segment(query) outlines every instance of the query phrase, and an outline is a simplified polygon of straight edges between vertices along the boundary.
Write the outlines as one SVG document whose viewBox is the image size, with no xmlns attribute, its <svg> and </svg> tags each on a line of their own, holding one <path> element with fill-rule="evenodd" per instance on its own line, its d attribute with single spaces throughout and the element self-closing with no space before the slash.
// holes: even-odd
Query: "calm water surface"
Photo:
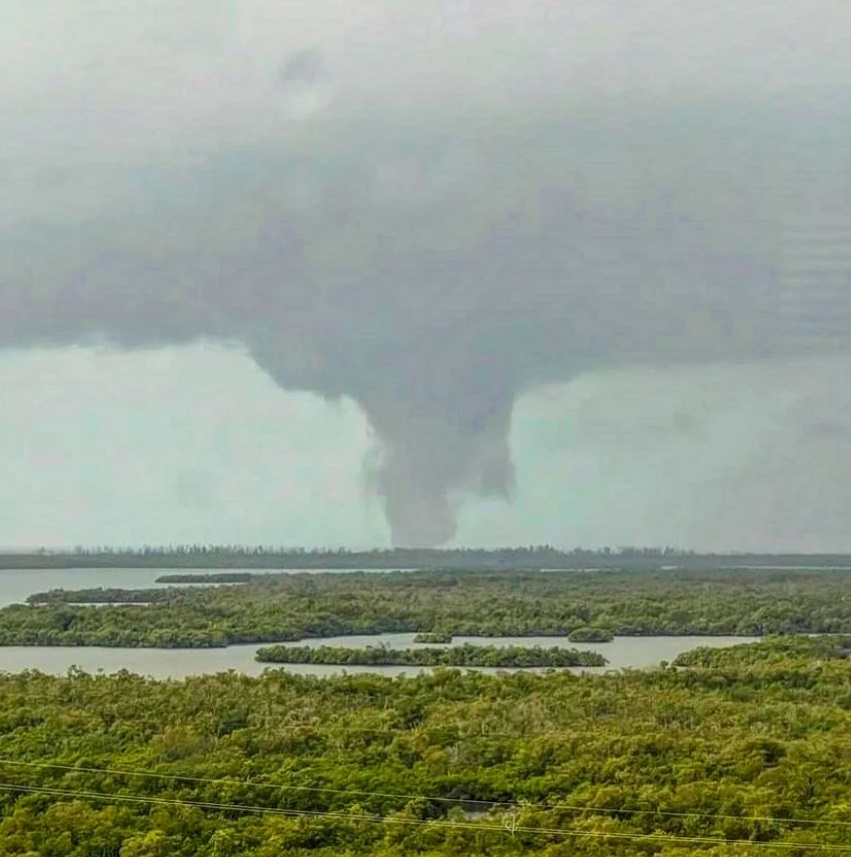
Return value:
<svg viewBox="0 0 851 857">
<path fill-rule="evenodd" d="M 82 569 L 60 570 L 0 570 L 0 605 L 24 602 L 29 595 L 59 589 L 80 590 L 84 589 L 105 588 L 140 589 L 163 588 L 164 584 L 156 584 L 155 579 L 163 575 L 176 573 L 198 575 L 216 573 L 211 570 L 190 570 L 185 572 L 172 569 Z"/>
<path fill-rule="evenodd" d="M 178 584 L 157 584 L 156 579 L 164 575 L 201 575 L 248 572 L 254 574 L 277 574 L 324 573 L 323 569 L 296 569 L 264 571 L 239 569 L 186 569 L 164 568 L 140 569 L 104 569 L 0 570 L 0 606 L 24 602 L 29 595 L 57 589 L 78 590 L 99 588 L 144 589 L 154 589 L 167 588 Z M 333 573 L 355 573 L 360 569 L 342 570 L 333 569 Z M 182 588 L 193 584 L 179 584 Z M 217 584 L 195 584 L 200 585 L 221 585 Z"/>
<path fill-rule="evenodd" d="M 185 677 L 233 670 L 243 674 L 258 675 L 267 669 L 281 669 L 291 673 L 318 676 L 371 673 L 391 676 L 412 675 L 428 672 L 429 668 L 386 666 L 271 665 L 257 663 L 253 657 L 259 645 L 251 644 L 218 649 L 169 649 L 93 647 L 0 647 L 0 672 L 15 672 L 32 669 L 52 674 L 64 674 L 74 666 L 89 672 L 115 673 L 123 669 L 160 679 Z M 730 637 L 661 637 L 617 638 L 610 643 L 573 645 L 564 637 L 471 637 L 457 636 L 452 645 L 468 643 L 502 646 L 514 645 L 576 648 L 600 652 L 610 663 L 605 668 L 578 668 L 572 671 L 599 672 L 614 669 L 652 667 L 663 661 L 671 661 L 679 654 L 702 646 L 723 647 L 748 642 L 754 638 Z M 30 594 L 54 589 L 119 588 L 133 589 L 159 587 L 154 580 L 163 574 L 178 573 L 176 569 L 82 569 L 78 570 L 48 570 L 0 571 L 0 604 L 23 602 Z M 330 645 L 356 648 L 383 644 L 396 648 L 413 646 L 413 634 L 384 634 L 307 639 L 300 642 L 308 646 Z M 179 570 L 187 574 L 207 574 L 222 570 Z M 482 669 L 477 671 L 495 674 L 499 669 Z"/>
<path fill-rule="evenodd" d="M 292 673 L 318 676 L 371 673 L 391 676 L 412 675 L 428 672 L 429 668 L 389 666 L 271 665 L 256 663 L 254 654 L 258 646 L 252 644 L 216 649 L 177 649 L 66 647 L 0 647 L 0 672 L 15 672 L 32 669 L 54 674 L 64 674 L 73 666 L 89 672 L 115 673 L 123 669 L 157 678 L 176 678 L 234 670 L 243 674 L 258 675 L 266 669 L 281 669 Z M 574 672 L 603 672 L 608 669 L 652 667 L 664 660 L 671 661 L 679 654 L 702 646 L 721 647 L 752 641 L 741 637 L 663 637 L 617 638 L 609 643 L 580 647 L 600 652 L 610 661 L 607 668 L 575 668 Z M 355 647 L 383 643 L 395 647 L 411 646 L 412 634 L 391 635 L 329 638 L 322 640 L 304 640 L 305 645 L 317 646 L 322 644 Z M 533 645 L 573 647 L 564 637 L 485 638 L 457 637 L 453 645 L 471 642 L 488 645 Z M 476 671 L 498 673 L 499 669 L 482 669 Z"/>
</svg>

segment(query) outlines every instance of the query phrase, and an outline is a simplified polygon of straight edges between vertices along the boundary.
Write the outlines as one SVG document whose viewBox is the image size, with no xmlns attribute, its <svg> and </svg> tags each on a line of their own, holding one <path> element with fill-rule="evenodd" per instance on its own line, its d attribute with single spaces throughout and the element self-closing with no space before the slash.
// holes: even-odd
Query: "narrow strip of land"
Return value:
<svg viewBox="0 0 851 857">
<path fill-rule="evenodd" d="M 187 545 L 176 547 L 129 550 L 107 548 L 94 550 L 55 551 L 45 550 L 0 553 L 0 569 L 141 568 L 166 569 L 313 570 L 352 569 L 540 569 L 544 570 L 653 569 L 676 567 L 681 569 L 704 570 L 714 568 L 851 568 L 851 554 L 701 554 L 669 548 L 632 548 L 589 550 L 582 549 L 562 550 L 547 546 L 524 548 L 483 549 L 378 549 L 369 551 L 282 549 L 247 547 Z"/>
<path fill-rule="evenodd" d="M 606 658 L 595 652 L 553 647 L 549 648 L 512 646 L 502 647 L 465 644 L 457 647 L 406 649 L 393 649 L 385 646 L 358 648 L 323 646 L 275 646 L 258 649 L 255 659 L 266 663 L 339 665 L 485 667 L 513 668 L 603 666 L 607 664 Z"/>
</svg>

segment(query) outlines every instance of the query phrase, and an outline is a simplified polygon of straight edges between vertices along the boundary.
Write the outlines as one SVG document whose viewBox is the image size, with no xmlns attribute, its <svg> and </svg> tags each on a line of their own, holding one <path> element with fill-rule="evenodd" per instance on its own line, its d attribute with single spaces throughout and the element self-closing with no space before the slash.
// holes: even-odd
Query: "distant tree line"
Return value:
<svg viewBox="0 0 851 857">
<path fill-rule="evenodd" d="M 839 567 L 851 568 L 851 556 L 835 554 L 701 554 L 673 547 L 631 547 L 561 550 L 548 545 L 490 549 L 465 548 L 453 549 L 381 549 L 369 550 L 282 548 L 255 546 L 193 544 L 142 548 L 78 547 L 70 551 L 51 551 L 43 549 L 34 552 L 0 554 L 0 569 L 89 567 L 93 568 L 304 569 L 588 569 L 646 569 L 673 566 L 689 569 L 729 568 L 745 566 L 770 567 L 774 566 Z"/>
</svg>

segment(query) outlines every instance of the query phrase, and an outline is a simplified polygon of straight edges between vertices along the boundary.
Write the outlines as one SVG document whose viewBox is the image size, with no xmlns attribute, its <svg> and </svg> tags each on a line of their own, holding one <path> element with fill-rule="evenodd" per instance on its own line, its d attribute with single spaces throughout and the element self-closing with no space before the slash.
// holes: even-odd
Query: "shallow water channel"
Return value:
<svg viewBox="0 0 851 857">
<path fill-rule="evenodd" d="M 65 674 L 72 666 L 91 672 L 114 673 L 124 669 L 157 678 L 176 678 L 233 670 L 244 674 L 257 675 L 270 668 L 299 674 L 322 676 L 344 673 L 351 674 L 371 673 L 391 676 L 410 675 L 426 672 L 431 668 L 395 666 L 268 665 L 256 662 L 253 656 L 259 645 L 250 644 L 214 649 L 173 649 L 94 647 L 0 647 L 0 672 L 15 672 L 32 669 L 54 674 Z M 571 671 L 599 672 L 615 669 L 652 667 L 663 661 L 671 661 L 679 654 L 702 646 L 723 647 L 745 642 L 753 638 L 702 636 L 621 637 L 608 643 L 572 644 L 564 637 L 473 637 L 457 636 L 451 645 L 470 643 L 499 646 L 513 645 L 575 648 L 600 652 L 609 662 L 608 666 L 575 668 Z M 20 570 L 0 571 L 0 604 L 23 602 L 30 594 L 55 589 L 120 588 L 131 589 L 160 588 L 154 581 L 163 574 L 176 573 L 175 569 L 86 569 L 82 570 Z M 300 644 L 311 646 L 329 645 L 356 648 L 381 645 L 404 649 L 413 645 L 413 634 L 385 634 L 307 639 Z M 185 571 L 179 573 L 209 574 L 207 570 Z M 501 672 L 494 668 L 481 668 L 482 672 Z"/>
</svg>

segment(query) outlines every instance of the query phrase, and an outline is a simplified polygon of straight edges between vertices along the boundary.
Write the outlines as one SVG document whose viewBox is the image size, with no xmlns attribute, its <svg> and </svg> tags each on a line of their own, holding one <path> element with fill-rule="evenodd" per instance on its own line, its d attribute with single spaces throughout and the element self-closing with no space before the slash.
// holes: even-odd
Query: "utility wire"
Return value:
<svg viewBox="0 0 851 857">
<path fill-rule="evenodd" d="M 589 806 L 578 804 L 506 801 L 442 797 L 416 794 L 390 793 L 338 788 L 261 782 L 231 778 L 213 778 L 135 770 L 90 767 L 14 760 L 0 757 L 0 765 L 79 773 L 148 778 L 182 782 L 236 786 L 302 792 L 331 794 L 355 798 L 372 797 L 410 801 L 416 800 L 507 809 L 535 809 L 569 811 L 579 813 L 651 815 L 673 818 L 703 819 L 721 821 L 762 822 L 789 825 L 807 825 L 846 828 L 851 827 L 851 821 L 764 816 L 748 816 L 699 812 L 670 811 L 651 809 L 635 809 Z"/>
<path fill-rule="evenodd" d="M 335 820 L 383 824 L 395 824 L 436 828 L 486 831 L 512 835 L 523 833 L 571 838 L 592 838 L 691 844 L 759 847 L 788 850 L 812 849 L 836 853 L 851 853 L 851 845 L 811 842 L 773 842 L 698 836 L 682 836 L 654 833 L 592 831 L 522 826 L 499 825 L 454 821 L 435 821 L 374 815 L 258 807 L 258 806 L 139 796 L 100 792 L 90 792 L 6 783 L 0 782 L 0 790 L 58 797 L 84 798 L 109 802 L 122 802 L 177 806 L 265 815 L 294 817 L 331 818 Z"/>
</svg>

